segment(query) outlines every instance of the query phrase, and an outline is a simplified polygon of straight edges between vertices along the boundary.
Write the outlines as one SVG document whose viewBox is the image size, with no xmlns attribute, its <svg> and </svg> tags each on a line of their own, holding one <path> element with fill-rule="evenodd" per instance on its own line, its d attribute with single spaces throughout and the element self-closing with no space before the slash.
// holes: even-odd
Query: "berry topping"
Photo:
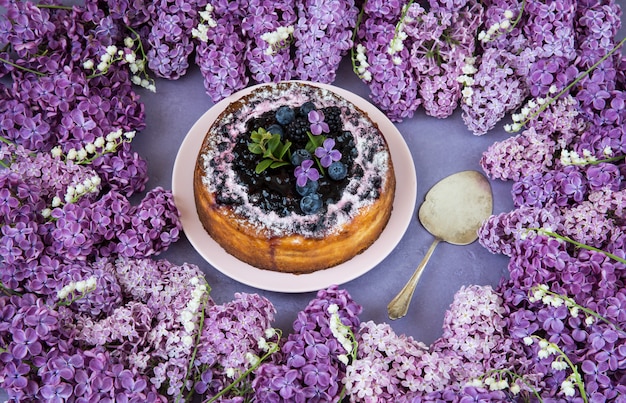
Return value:
<svg viewBox="0 0 626 403">
<path fill-rule="evenodd" d="M 328 124 L 330 131 L 337 131 L 341 130 L 342 126 L 341 117 L 341 110 L 337 107 L 332 106 L 324 109 L 325 122 Z"/>
<path fill-rule="evenodd" d="M 282 106 L 277 109 L 275 116 L 277 122 L 281 125 L 287 125 L 292 122 L 295 118 L 295 111 L 291 108 L 288 106 Z"/>
<path fill-rule="evenodd" d="M 304 116 L 308 116 L 308 113 L 311 111 L 316 109 L 316 108 L 313 102 L 309 101 L 306 101 L 300 108 L 300 115 Z"/>
<path fill-rule="evenodd" d="M 284 105 L 267 111 L 260 115 L 249 119 L 246 123 L 246 134 L 238 138 L 237 144 L 232 153 L 233 163 L 236 167 L 240 180 L 247 185 L 248 199 L 267 212 L 272 211 L 282 217 L 294 213 L 307 215 L 312 213 L 310 207 L 301 208 L 300 203 L 304 197 L 316 195 L 314 204 L 317 214 L 335 200 L 339 200 L 348 183 L 346 179 L 348 170 L 355 176 L 358 172 L 352 166 L 357 153 L 354 138 L 351 132 L 344 129 L 342 122 L 342 110 L 333 106 L 317 109 L 312 101 L 291 107 Z M 236 204 L 241 201 L 224 198 L 222 204 Z M 311 132 L 311 125 L 320 131 L 320 135 L 316 135 Z M 337 160 L 341 160 L 342 166 L 330 168 Z M 280 136 L 280 141 L 271 138 Z M 260 164 L 265 164 L 262 169 L 258 169 Z M 268 132 L 267 137 L 261 132 Z M 328 119 L 332 124 L 327 125 Z"/>
<path fill-rule="evenodd" d="M 347 168 L 345 164 L 340 161 L 334 161 L 328 168 L 328 174 L 331 179 L 334 180 L 338 181 L 344 179 L 347 175 Z"/>
<path fill-rule="evenodd" d="M 312 159 L 312 156 L 310 152 L 305 149 L 297 149 L 291 156 L 291 163 L 295 166 L 301 165 L 303 161 L 308 159 Z"/>
<path fill-rule="evenodd" d="M 284 130 L 282 126 L 278 124 L 272 124 L 267 128 L 267 132 L 274 134 L 279 134 L 281 137 L 281 139 L 284 138 Z"/>
<path fill-rule="evenodd" d="M 296 184 L 296 191 L 300 196 L 304 196 L 315 193 L 318 190 L 319 186 L 319 182 L 317 181 L 307 181 L 307 183 L 303 186 L 297 186 Z"/>
<path fill-rule="evenodd" d="M 298 116 L 295 120 L 288 125 L 286 127 L 287 134 L 292 141 L 302 141 L 306 142 L 307 138 L 307 132 L 309 129 L 309 122 L 307 116 Z"/>
<path fill-rule="evenodd" d="M 303 213 L 307 215 L 315 213 L 320 210 L 323 204 L 321 197 L 318 193 L 314 193 L 305 196 L 301 199 L 300 203 L 300 207 Z"/>
</svg>

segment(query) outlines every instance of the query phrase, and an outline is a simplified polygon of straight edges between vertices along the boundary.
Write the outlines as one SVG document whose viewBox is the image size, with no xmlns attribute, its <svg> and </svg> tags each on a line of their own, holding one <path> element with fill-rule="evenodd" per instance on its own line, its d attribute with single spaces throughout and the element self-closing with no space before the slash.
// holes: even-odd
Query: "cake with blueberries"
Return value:
<svg viewBox="0 0 626 403">
<path fill-rule="evenodd" d="M 256 268 L 298 274 L 309 273 L 338 265 L 352 258 L 372 245 L 386 226 L 392 211 L 396 183 L 392 160 L 386 140 L 376 124 L 359 108 L 344 98 L 327 89 L 301 82 L 282 82 L 261 85 L 228 105 L 210 127 L 199 152 L 194 173 L 194 194 L 198 216 L 205 229 L 228 253 Z"/>
</svg>

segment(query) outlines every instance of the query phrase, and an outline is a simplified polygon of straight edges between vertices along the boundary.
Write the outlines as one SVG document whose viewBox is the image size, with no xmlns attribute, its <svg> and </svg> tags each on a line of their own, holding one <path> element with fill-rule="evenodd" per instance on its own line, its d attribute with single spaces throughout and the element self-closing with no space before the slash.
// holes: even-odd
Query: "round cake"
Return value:
<svg viewBox="0 0 626 403">
<path fill-rule="evenodd" d="M 327 89 L 302 82 L 283 82 L 262 85 L 229 104 L 209 128 L 198 155 L 194 175 L 194 196 L 199 219 L 210 236 L 230 254 L 257 268 L 297 274 L 308 273 L 338 265 L 364 251 L 380 236 L 391 215 L 396 183 L 392 160 L 386 140 L 376 124 L 360 109 L 344 98 Z"/>
</svg>

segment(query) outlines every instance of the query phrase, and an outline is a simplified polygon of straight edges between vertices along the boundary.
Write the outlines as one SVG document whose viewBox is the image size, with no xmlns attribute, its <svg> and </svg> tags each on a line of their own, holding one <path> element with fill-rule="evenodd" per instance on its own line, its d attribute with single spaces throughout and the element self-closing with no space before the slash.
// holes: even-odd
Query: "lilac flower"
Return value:
<svg viewBox="0 0 626 403">
<path fill-rule="evenodd" d="M 285 395 L 298 399 L 317 396 L 333 400 L 338 397 L 341 389 L 338 380 L 343 377 L 345 365 L 338 359 L 338 355 L 347 353 L 340 343 L 334 337 L 330 328 L 330 314 L 327 309 L 332 304 L 337 305 L 341 322 L 355 332 L 359 324 L 358 315 L 361 309 L 344 290 L 340 290 L 335 285 L 325 290 L 320 290 L 315 298 L 303 311 L 299 312 L 293 326 L 294 333 L 290 334 L 281 349 L 281 354 L 273 358 L 274 362 L 265 363 L 260 366 L 253 384 L 256 398 L 275 399 Z M 326 384 L 327 377 L 324 373 L 330 374 L 330 382 Z M 311 372 L 312 366 L 320 368 L 315 372 Z M 320 344 L 325 344 L 326 348 L 321 347 Z M 310 385 L 315 381 L 315 386 Z"/>
<path fill-rule="evenodd" d="M 606 187 L 614 191 L 618 190 L 622 181 L 621 176 L 619 172 L 619 168 L 613 164 L 602 163 L 598 164 L 590 165 L 586 170 L 585 174 L 591 191 L 602 189 Z"/>
<path fill-rule="evenodd" d="M 610 93 L 602 88 L 596 83 L 590 82 L 585 88 L 577 93 L 577 99 L 581 102 L 583 107 L 586 106 L 591 106 L 595 109 L 599 111 L 603 110 L 606 104 L 606 100 L 610 97 Z"/>
<path fill-rule="evenodd" d="M 42 347 L 35 329 L 31 328 L 26 328 L 25 330 L 19 329 L 12 329 L 13 342 L 10 346 L 11 352 L 16 358 L 21 359 L 38 355 L 42 351 Z"/>
<path fill-rule="evenodd" d="M 308 114 L 308 120 L 310 123 L 310 130 L 313 135 L 319 135 L 323 133 L 329 133 L 329 128 L 328 124 L 324 120 L 324 112 L 316 110 L 311 110 Z"/>
<path fill-rule="evenodd" d="M 72 388 L 70 384 L 64 383 L 60 383 L 56 385 L 45 385 L 41 388 L 40 392 L 42 397 L 48 401 L 52 403 L 61 403 L 66 401 L 72 394 Z"/>
<path fill-rule="evenodd" d="M 334 149 L 335 143 L 335 139 L 329 138 L 324 140 L 323 145 L 315 150 L 315 156 L 320 159 L 320 162 L 323 167 L 329 167 L 334 161 L 338 161 L 341 159 L 342 155 L 338 150 Z"/>
<path fill-rule="evenodd" d="M 57 317 L 58 316 L 57 312 L 48 308 L 40 307 L 33 307 L 27 311 L 24 320 L 24 324 L 28 325 L 29 327 L 34 328 L 37 335 L 40 339 L 45 339 L 53 331 L 57 329 L 58 320 Z"/>
<path fill-rule="evenodd" d="M 502 391 L 491 391 L 484 388 L 480 388 L 468 386 L 462 389 L 462 393 L 459 402 L 462 403 L 485 402 L 488 401 L 504 401 L 507 399 L 506 394 Z"/>
<path fill-rule="evenodd" d="M 296 167 L 294 171 L 294 175 L 296 178 L 296 182 L 298 186 L 303 187 L 305 186 L 308 180 L 315 181 L 319 180 L 319 173 L 317 169 L 312 165 L 314 164 L 313 160 L 308 159 L 303 161 L 300 165 Z"/>
<path fill-rule="evenodd" d="M 303 0 L 298 6 L 297 21 L 293 32 L 295 52 L 294 62 L 295 68 L 295 76 L 300 79 L 325 83 L 330 83 L 334 81 L 339 64 L 343 57 L 353 46 L 351 38 L 358 14 L 358 8 L 353 1 L 344 2 L 340 1 L 323 2 L 307 0 Z"/>
<path fill-rule="evenodd" d="M 213 396 L 234 380 L 233 374 L 238 375 L 243 373 L 251 365 L 247 360 L 246 356 L 250 354 L 261 356 L 267 352 L 267 344 L 275 342 L 277 334 L 272 331 L 271 324 L 275 311 L 273 305 L 266 299 L 257 295 L 243 294 L 237 293 L 233 301 L 222 305 L 214 305 L 207 309 L 205 316 L 205 325 L 202 330 L 200 341 L 198 346 L 196 370 L 201 374 L 201 380 L 196 383 L 196 390 L 206 396 Z M 252 381 L 252 374 L 245 382 Z"/>
<path fill-rule="evenodd" d="M 6 374 L 5 377 L 5 383 L 6 387 L 10 388 L 19 389 L 25 389 L 28 383 L 28 378 L 24 376 L 30 372 L 30 368 L 27 363 L 21 362 L 17 364 L 12 361 L 5 364 L 4 370 Z"/>
<path fill-rule="evenodd" d="M 487 48 L 483 54 L 477 67 L 477 71 L 471 78 L 473 84 L 465 88 L 470 89 L 470 95 L 465 97 L 461 105 L 463 112 L 462 117 L 467 127 L 476 135 L 483 135 L 493 128 L 507 113 L 520 106 L 529 91 L 523 84 L 522 77 L 515 69 L 515 56 L 507 51 L 496 48 Z"/>
<path fill-rule="evenodd" d="M 116 153 L 108 153 L 97 159 L 93 162 L 93 167 L 102 181 L 110 185 L 111 189 L 119 192 L 128 197 L 137 192 L 143 191 L 148 178 L 146 161 L 135 152 L 132 151 L 129 143 L 123 143 Z"/>
<path fill-rule="evenodd" d="M 568 201 L 581 202 L 587 193 L 587 186 L 581 172 L 579 172 L 574 166 L 569 166 L 564 168 L 562 172 L 557 172 L 554 177 L 554 179 L 562 193 L 562 197 L 557 198 L 556 202 L 560 205 L 565 205 Z"/>
</svg>

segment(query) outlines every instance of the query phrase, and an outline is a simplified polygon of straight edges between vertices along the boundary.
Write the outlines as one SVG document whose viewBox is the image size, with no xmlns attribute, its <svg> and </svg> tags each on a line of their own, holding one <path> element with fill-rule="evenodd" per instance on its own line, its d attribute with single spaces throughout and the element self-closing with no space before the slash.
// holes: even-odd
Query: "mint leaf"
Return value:
<svg viewBox="0 0 626 403">
<path fill-rule="evenodd" d="M 263 159 L 262 161 L 257 164 L 255 168 L 255 172 L 258 174 L 263 172 L 264 171 L 271 166 L 274 161 L 273 161 L 270 159 Z"/>
</svg>

